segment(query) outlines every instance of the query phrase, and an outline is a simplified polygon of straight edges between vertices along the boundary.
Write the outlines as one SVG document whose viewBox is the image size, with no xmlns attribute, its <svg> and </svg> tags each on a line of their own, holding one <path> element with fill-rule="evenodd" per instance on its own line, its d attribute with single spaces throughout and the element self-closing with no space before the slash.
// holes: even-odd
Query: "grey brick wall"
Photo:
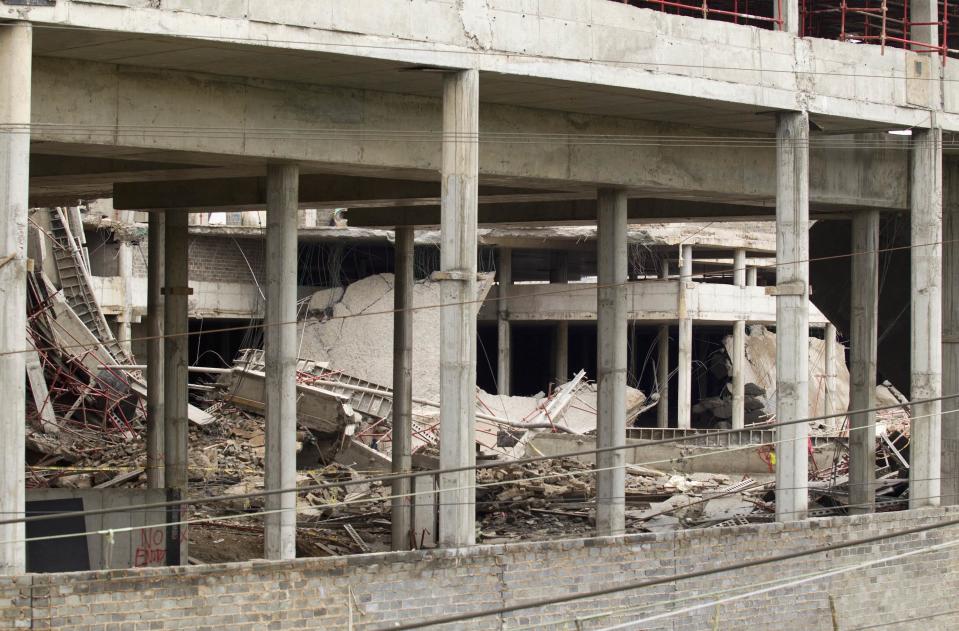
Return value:
<svg viewBox="0 0 959 631">
<path fill-rule="evenodd" d="M 899 513 L 664 534 L 477 547 L 471 549 L 361 555 L 351 557 L 172 568 L 158 568 L 0 578 L 0 624 L 3 628 L 60 629 L 95 631 L 154 629 L 349 629 L 376 629 L 389 624 L 511 604 L 531 599 L 592 590 L 800 550 L 864 536 L 883 534 L 959 516 L 959 510 L 928 509 Z M 841 630 L 871 625 L 890 628 L 954 629 L 959 625 L 959 614 L 943 615 L 895 626 L 895 621 L 959 609 L 959 550 L 957 546 L 722 605 L 718 610 L 720 629 L 833 629 L 829 599 L 834 601 Z M 524 610 L 501 618 L 493 616 L 454 627 L 460 629 L 509 629 L 528 624 L 538 628 L 577 629 L 573 616 L 581 617 L 580 629 L 593 629 L 696 603 L 696 595 L 820 572 L 959 538 L 959 528 L 952 527 L 811 557 L 541 609 Z M 713 607 L 644 625 L 644 629 L 712 629 L 717 610 Z M 613 615 L 589 618 L 612 609 Z M 688 598 L 677 605 L 665 602 Z"/>
<path fill-rule="evenodd" d="M 242 283 L 252 283 L 250 268 L 252 268 L 257 280 L 261 285 L 265 283 L 265 239 L 251 239 L 237 238 L 235 244 L 232 238 L 226 237 L 190 235 L 189 244 L 189 279 L 200 281 Z M 148 252 L 148 241 L 145 237 L 133 251 L 133 276 L 146 277 L 146 264 Z M 246 256 L 249 266 L 241 254 L 240 247 Z"/>
</svg>

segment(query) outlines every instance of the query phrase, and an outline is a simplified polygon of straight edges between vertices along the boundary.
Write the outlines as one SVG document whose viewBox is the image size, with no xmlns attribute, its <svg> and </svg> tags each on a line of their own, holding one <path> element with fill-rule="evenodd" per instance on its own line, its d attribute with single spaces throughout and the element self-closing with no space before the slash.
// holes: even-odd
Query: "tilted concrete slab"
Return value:
<svg viewBox="0 0 959 631">
<path fill-rule="evenodd" d="M 766 294 L 766 287 L 744 287 L 715 283 L 689 283 L 690 290 L 687 295 L 686 310 L 692 321 L 701 324 L 731 324 L 739 320 L 746 320 L 751 323 L 775 325 L 776 319 L 776 305 L 774 296 Z M 514 284 L 509 287 L 506 318 L 512 321 L 596 320 L 596 285 L 592 283 L 570 283 L 566 284 Z M 678 296 L 681 283 L 675 280 L 651 280 L 627 283 L 627 319 L 651 323 L 675 322 L 678 317 Z M 499 290 L 497 286 L 492 289 L 478 316 L 481 321 L 496 321 Z M 818 309 L 810 305 L 809 322 L 812 327 L 824 327 L 828 321 Z"/>
</svg>

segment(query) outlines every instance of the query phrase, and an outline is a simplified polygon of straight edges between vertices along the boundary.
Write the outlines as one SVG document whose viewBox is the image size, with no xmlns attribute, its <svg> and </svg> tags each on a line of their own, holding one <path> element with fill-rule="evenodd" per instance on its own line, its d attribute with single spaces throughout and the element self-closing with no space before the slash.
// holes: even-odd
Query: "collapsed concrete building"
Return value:
<svg viewBox="0 0 959 631">
<path fill-rule="evenodd" d="M 5 326 L 0 341 L 0 433 L 0 543 L 0 574 L 23 574 L 44 536 L 95 539 L 97 567 L 188 564 L 191 521 L 219 520 L 201 496 L 207 486 L 232 496 L 220 505 L 263 520 L 255 544 L 270 561 L 374 549 L 349 520 L 344 543 L 307 536 L 357 502 L 379 501 L 379 513 L 353 515 L 378 527 L 393 550 L 426 547 L 422 534 L 480 564 L 474 544 L 515 539 L 516 507 L 550 523 L 545 533 L 611 536 L 624 543 L 656 526 L 752 528 L 735 506 L 724 518 L 703 518 L 704 502 L 734 497 L 792 529 L 822 515 L 866 514 L 862 523 L 894 531 L 899 521 L 872 513 L 890 507 L 949 512 L 959 481 L 952 414 L 959 385 L 956 331 L 956 170 L 951 137 L 959 127 L 948 3 L 925 0 L 860 9 L 784 0 L 743 13 L 737 3 L 381 1 L 365 12 L 343 3 L 149 3 L 121 0 L 2 1 L 0 13 L 0 218 L 5 228 L 0 272 Z M 28 504 L 26 474 L 42 485 L 64 461 L 61 442 L 91 489 L 60 489 Z M 695 478 L 697 465 L 744 451 L 752 455 L 722 475 L 765 469 L 769 479 Z M 335 445 L 329 480 L 298 464 L 312 448 L 319 463 Z M 84 468 L 124 462 L 132 470 L 101 480 Z M 115 531 L 142 533 L 123 541 L 129 559 L 114 563 Z M 109 435 L 110 455 L 88 448 L 92 431 Z M 508 456 L 536 462 L 488 464 L 491 452 L 510 449 Z M 397 474 L 385 484 L 360 478 L 378 467 Z M 255 469 L 255 482 L 226 476 L 229 469 Z M 368 626 L 403 619 L 372 610 Z M 848 342 L 848 391 L 844 356 L 834 323 Z M 721 225 L 766 220 L 772 229 Z M 877 596 L 861 588 L 858 611 Z M 30 615 L 42 617 L 43 602 L 30 600 Z M 683 448 L 649 456 L 670 440 Z M 106 198 L 116 211 L 85 202 Z M 431 318 L 417 334 L 417 313 Z"/>
</svg>

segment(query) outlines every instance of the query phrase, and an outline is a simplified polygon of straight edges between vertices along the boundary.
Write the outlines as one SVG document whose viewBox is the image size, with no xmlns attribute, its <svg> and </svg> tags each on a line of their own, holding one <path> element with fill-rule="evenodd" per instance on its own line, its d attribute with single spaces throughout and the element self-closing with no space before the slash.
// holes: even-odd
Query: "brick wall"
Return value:
<svg viewBox="0 0 959 631">
<path fill-rule="evenodd" d="M 191 235 L 189 241 L 189 279 L 199 281 L 241 283 L 252 283 L 250 267 L 256 275 L 256 279 L 262 286 L 265 282 L 265 239 L 248 239 L 224 237 Z M 146 277 L 146 271 L 148 248 L 148 241 L 145 237 L 135 249 L 133 255 L 133 276 Z M 246 262 L 241 253 L 241 248 L 246 257 Z"/>
<path fill-rule="evenodd" d="M 236 564 L 0 578 L 0 628 L 65 629 L 80 631 L 123 629 L 349 629 L 379 629 L 399 620 L 409 621 L 511 604 L 524 600 L 592 590 L 880 534 L 959 516 L 959 510 L 927 510 L 856 517 L 613 538 L 475 547 L 471 549 L 377 554 L 286 562 L 259 561 Z M 894 621 L 955 610 L 959 583 L 959 547 L 916 556 L 720 606 L 719 629 L 832 629 L 829 597 L 835 604 L 840 629 L 847 630 L 870 625 L 893 626 Z M 581 622 L 581 629 L 594 629 L 692 603 L 699 594 L 824 571 L 959 538 L 959 528 L 953 527 L 785 562 L 537 610 L 525 610 L 504 617 L 486 617 L 456 628 L 500 629 L 529 624 L 559 629 L 576 629 L 572 616 L 584 617 L 611 609 L 647 607 Z M 643 625 L 645 629 L 713 629 L 715 607 Z M 959 614 L 932 617 L 895 628 L 952 629 L 959 623 Z M 694 598 L 677 605 L 662 604 L 678 598 Z"/>
</svg>

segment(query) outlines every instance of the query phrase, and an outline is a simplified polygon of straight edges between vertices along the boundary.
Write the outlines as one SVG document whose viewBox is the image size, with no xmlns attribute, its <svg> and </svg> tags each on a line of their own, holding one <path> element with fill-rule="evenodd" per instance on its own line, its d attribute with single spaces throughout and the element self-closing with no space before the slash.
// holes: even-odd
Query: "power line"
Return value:
<svg viewBox="0 0 959 631">
<path fill-rule="evenodd" d="M 811 576 L 796 579 L 777 585 L 770 586 L 747 592 L 687 607 L 674 611 L 666 612 L 646 617 L 636 620 L 603 628 L 596 631 L 619 631 L 631 628 L 654 621 L 724 604 L 745 598 L 757 596 L 789 587 L 797 586 L 846 573 L 863 569 L 879 564 L 902 559 L 926 553 L 950 548 L 959 544 L 959 537 L 943 543 L 929 545 L 913 550 L 830 570 Z"/>
</svg>

